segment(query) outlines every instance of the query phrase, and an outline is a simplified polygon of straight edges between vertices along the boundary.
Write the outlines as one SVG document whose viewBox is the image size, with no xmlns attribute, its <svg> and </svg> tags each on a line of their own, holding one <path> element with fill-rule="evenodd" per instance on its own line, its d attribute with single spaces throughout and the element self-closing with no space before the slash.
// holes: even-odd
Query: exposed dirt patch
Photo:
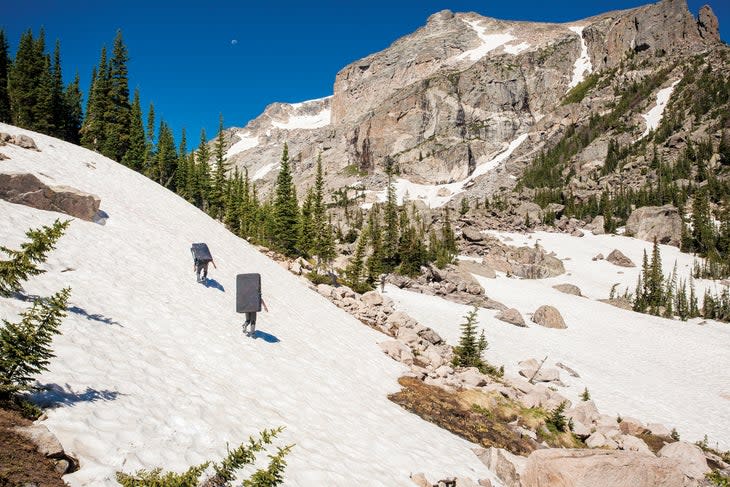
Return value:
<svg viewBox="0 0 730 487">
<path fill-rule="evenodd" d="M 36 451 L 35 445 L 27 439 L 11 431 L 14 427 L 31 425 L 30 421 L 22 417 L 19 412 L 0 407 L 0 487 L 11 487 L 29 485 L 35 485 L 39 487 L 64 487 L 65 483 L 61 479 L 61 474 L 55 471 L 55 462 Z"/>
<path fill-rule="evenodd" d="M 497 447 L 504 448 L 513 453 L 525 456 L 537 449 L 537 444 L 529 438 L 523 437 L 511 429 L 507 424 L 488 412 L 486 408 L 490 405 L 486 397 L 482 398 L 485 402 L 477 408 L 472 407 L 476 398 L 473 392 L 465 391 L 451 394 L 438 387 L 427 385 L 415 378 L 403 377 L 398 380 L 403 389 L 399 392 L 389 395 L 389 399 L 424 419 L 437 425 L 468 440 L 486 447 Z"/>
</svg>

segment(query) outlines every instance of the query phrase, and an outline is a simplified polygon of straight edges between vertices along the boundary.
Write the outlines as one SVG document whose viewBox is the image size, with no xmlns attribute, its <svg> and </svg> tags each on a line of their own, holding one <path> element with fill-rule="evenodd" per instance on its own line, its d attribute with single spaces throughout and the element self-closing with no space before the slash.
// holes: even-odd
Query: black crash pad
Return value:
<svg viewBox="0 0 730 487">
<path fill-rule="evenodd" d="M 261 276 L 257 273 L 248 273 L 246 274 L 238 274 L 236 277 L 236 313 L 255 312 L 261 312 Z"/>
<path fill-rule="evenodd" d="M 194 260 L 198 260 L 202 262 L 209 262 L 213 260 L 212 256 L 208 247 L 206 243 L 193 243 L 191 247 L 191 251 Z"/>
</svg>

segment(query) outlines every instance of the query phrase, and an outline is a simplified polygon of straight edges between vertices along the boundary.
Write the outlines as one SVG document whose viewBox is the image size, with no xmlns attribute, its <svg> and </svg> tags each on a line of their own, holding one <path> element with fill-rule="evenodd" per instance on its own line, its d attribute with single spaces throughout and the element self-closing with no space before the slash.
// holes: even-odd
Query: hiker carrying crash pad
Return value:
<svg viewBox="0 0 730 487">
<path fill-rule="evenodd" d="M 262 308 L 261 299 L 261 275 L 257 273 L 250 273 L 246 274 L 238 274 L 236 277 L 236 313 L 260 312 Z"/>
<path fill-rule="evenodd" d="M 206 243 L 193 243 L 191 247 L 191 252 L 195 261 L 205 262 L 209 262 L 213 260 L 212 255 Z"/>
</svg>

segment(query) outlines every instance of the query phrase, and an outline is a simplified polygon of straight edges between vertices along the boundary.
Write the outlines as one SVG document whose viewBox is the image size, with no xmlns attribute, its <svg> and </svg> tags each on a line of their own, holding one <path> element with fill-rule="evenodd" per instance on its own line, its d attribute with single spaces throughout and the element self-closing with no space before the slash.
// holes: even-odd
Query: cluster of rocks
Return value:
<svg viewBox="0 0 730 487">
<path fill-rule="evenodd" d="M 0 146 L 5 146 L 3 145 L 10 144 L 15 145 L 24 149 L 28 149 L 32 150 L 39 151 L 33 139 L 25 134 L 11 135 L 6 133 L 0 132 Z"/>
<path fill-rule="evenodd" d="M 49 431 L 47 427 L 41 422 L 46 417 L 42 416 L 38 421 L 28 426 L 15 428 L 16 432 L 30 440 L 36 447 L 37 451 L 43 454 L 48 458 L 54 460 L 55 464 L 55 470 L 62 475 L 76 471 L 79 467 L 79 463 L 77 459 L 67 454 L 64 450 L 61 444 L 55 435 Z"/>
<path fill-rule="evenodd" d="M 482 233 L 472 228 L 466 227 L 461 230 L 462 250 L 470 255 L 478 255 L 483 257 L 481 265 L 493 271 L 497 271 L 523 278 L 538 279 L 558 276 L 564 273 L 565 269 L 561 260 L 557 258 L 554 254 L 548 253 L 538 244 L 532 247 L 514 247 L 501 242 L 496 238 Z"/>
<path fill-rule="evenodd" d="M 593 401 L 582 401 L 575 405 L 558 391 L 557 387 L 564 386 L 558 368 L 545 366 L 533 358 L 519 363 L 519 372 L 524 378 L 512 377 L 498 381 L 474 368 L 452 367 L 453 349 L 435 331 L 420 324 L 407 314 L 395 310 L 391 299 L 375 291 L 359 294 L 347 287 L 318 284 L 317 292 L 368 325 L 392 338 L 378 343 L 385 354 L 410 368 L 406 375 L 451 392 L 466 389 L 496 392 L 504 397 L 517 401 L 527 408 L 541 408 L 549 412 L 562 405 L 565 409 L 563 414 L 570 423 L 574 435 L 585 442 L 587 449 L 555 449 L 543 442 L 538 449 L 525 458 L 497 448 L 475 450 L 476 454 L 507 487 L 535 487 L 547 485 L 547 479 L 560 479 L 560 485 L 609 485 L 617 487 L 699 486 L 709 470 L 706 453 L 696 446 L 685 442 L 674 442 L 668 428 L 660 424 L 644 424 L 639 420 L 628 417 L 622 418 L 601 414 Z M 462 477 L 445 478 L 432 483 L 422 474 L 415 474 L 410 477 L 416 486 L 487 487 L 492 485 L 488 479 L 474 480 Z M 562 323 L 562 318 L 554 308 L 542 306 L 533 315 L 533 322 L 555 312 Z M 309 267 L 305 260 L 286 263 L 294 273 L 301 274 Z M 538 441 L 538 434 L 515 423 L 512 427 L 514 431 Z M 710 456 L 712 468 L 730 469 L 719 457 Z M 563 364 L 555 364 L 577 378 L 577 373 Z M 504 309 L 500 315 L 508 316 L 517 310 Z M 565 288 L 572 294 L 581 295 L 579 290 Z M 652 439 L 652 447 L 645 441 L 647 437 Z M 661 445 L 657 452 L 657 439 Z"/>
</svg>

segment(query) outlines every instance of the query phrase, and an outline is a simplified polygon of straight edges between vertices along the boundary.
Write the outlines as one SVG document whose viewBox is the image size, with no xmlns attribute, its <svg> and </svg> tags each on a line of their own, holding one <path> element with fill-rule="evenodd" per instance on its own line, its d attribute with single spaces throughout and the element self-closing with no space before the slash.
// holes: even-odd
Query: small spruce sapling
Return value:
<svg viewBox="0 0 730 487">
<path fill-rule="evenodd" d="M 587 388 L 588 387 L 585 387 L 583 392 L 581 395 L 581 400 L 584 401 L 589 401 L 591 398 L 590 394 Z"/>
</svg>

